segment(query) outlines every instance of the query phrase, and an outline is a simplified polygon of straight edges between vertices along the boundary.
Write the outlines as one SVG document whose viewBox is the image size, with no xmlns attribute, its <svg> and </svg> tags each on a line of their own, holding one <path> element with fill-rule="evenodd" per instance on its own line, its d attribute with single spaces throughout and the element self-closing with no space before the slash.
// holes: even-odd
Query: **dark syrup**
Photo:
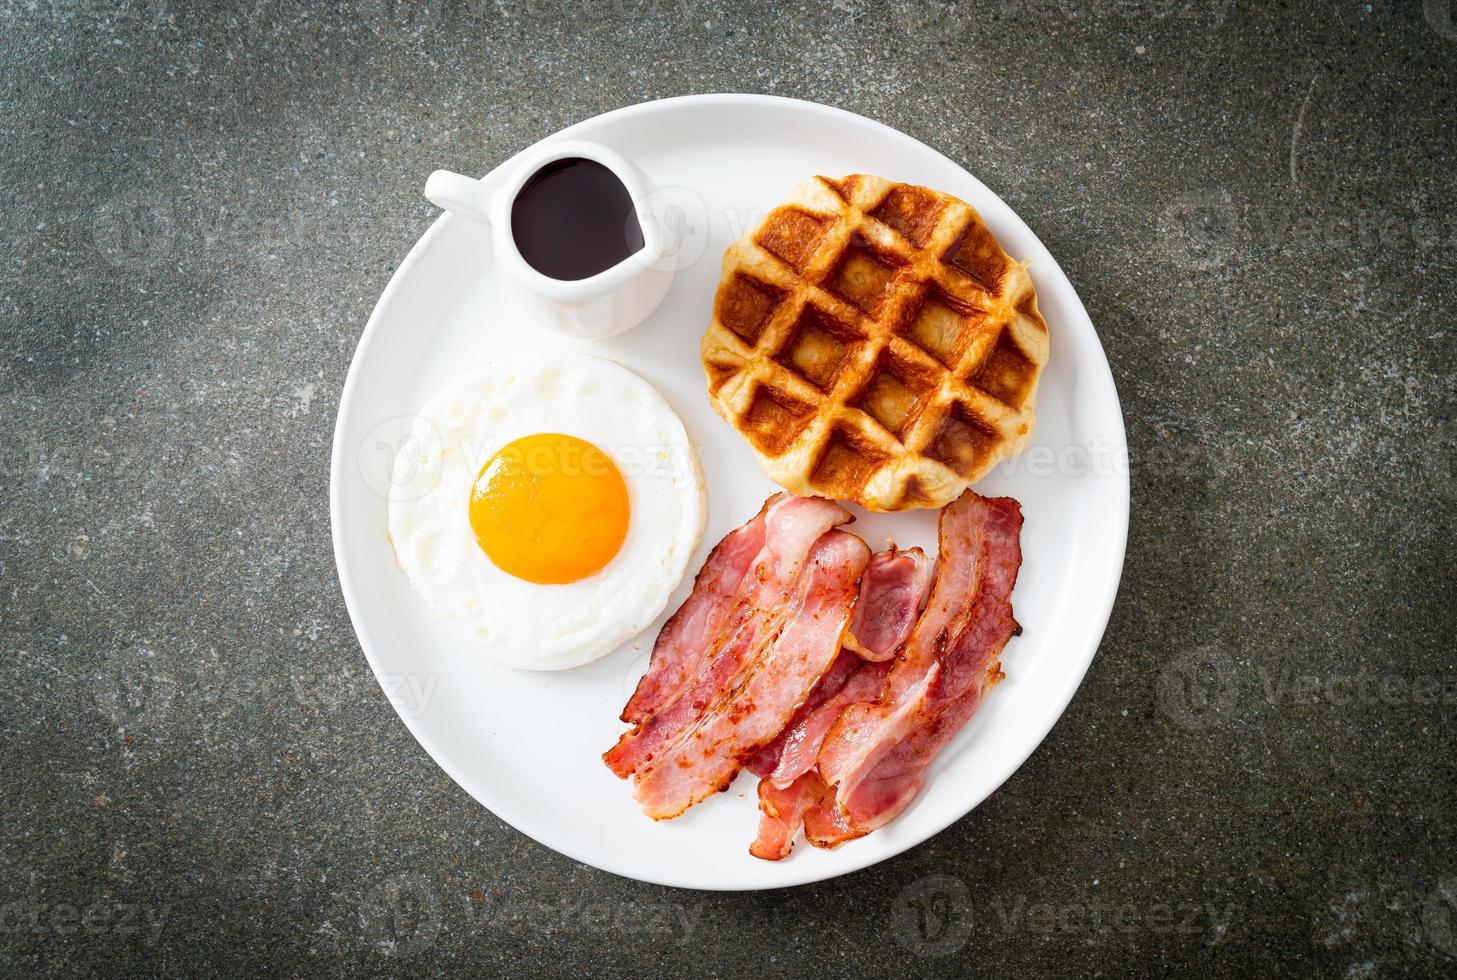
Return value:
<svg viewBox="0 0 1457 980">
<path fill-rule="evenodd" d="M 631 196 L 621 180 L 605 165 L 583 158 L 566 158 L 545 165 L 528 180 L 516 196 L 511 213 L 512 236 L 521 255 L 537 271 L 555 280 L 583 280 L 613 267 L 642 248 L 644 239 Z"/>
</svg>

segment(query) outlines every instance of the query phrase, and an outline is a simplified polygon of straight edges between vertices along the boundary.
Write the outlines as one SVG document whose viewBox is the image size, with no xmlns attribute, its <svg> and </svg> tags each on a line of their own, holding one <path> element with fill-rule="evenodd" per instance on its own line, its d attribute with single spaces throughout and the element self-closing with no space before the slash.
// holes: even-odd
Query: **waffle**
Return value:
<svg viewBox="0 0 1457 980">
<path fill-rule="evenodd" d="M 1047 358 L 1049 337 L 1025 266 L 1009 258 L 972 207 L 950 195 L 873 176 L 853 175 L 840 180 L 812 177 L 724 254 L 722 278 L 700 352 L 714 409 L 749 441 L 764 473 L 792 493 L 848 500 L 879 512 L 946 505 L 1001 460 L 1021 450 L 1034 426 L 1037 378 Z"/>
</svg>

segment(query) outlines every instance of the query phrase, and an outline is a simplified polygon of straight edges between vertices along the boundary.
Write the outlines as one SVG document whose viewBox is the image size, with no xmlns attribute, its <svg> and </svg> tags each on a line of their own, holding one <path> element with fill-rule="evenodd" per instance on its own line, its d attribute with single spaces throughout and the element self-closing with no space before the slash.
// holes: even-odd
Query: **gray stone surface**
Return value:
<svg viewBox="0 0 1457 980">
<path fill-rule="evenodd" d="M 1447 0 L 1274 4 L 1164 0 L 1004 0 L 945 7 L 636 0 L 600 5 L 474 0 L 297 7 L 269 0 L 218 6 L 163 0 L 109 9 L 73 0 L 0 0 L 0 269 L 0 974 L 517 973 L 625 975 L 639 972 L 1066 975 L 1100 973 L 1425 975 L 1457 972 L 1457 669 L 1454 654 L 1454 316 L 1457 312 L 1457 7 Z M 860 874 L 784 893 L 701 895 L 627 882 L 551 853 L 491 817 L 437 769 L 395 717 L 357 649 L 334 575 L 327 521 L 328 446 L 338 396 L 360 328 L 392 269 L 434 216 L 418 192 L 432 166 L 482 173 L 519 147 L 587 115 L 648 98 L 725 89 L 820 99 L 895 125 L 964 163 L 1019 211 L 1060 259 L 1098 324 L 1123 400 L 1134 461 L 1132 533 L 1121 594 L 1099 656 L 1067 714 L 1033 758 L 987 803 L 927 844 Z"/>
</svg>

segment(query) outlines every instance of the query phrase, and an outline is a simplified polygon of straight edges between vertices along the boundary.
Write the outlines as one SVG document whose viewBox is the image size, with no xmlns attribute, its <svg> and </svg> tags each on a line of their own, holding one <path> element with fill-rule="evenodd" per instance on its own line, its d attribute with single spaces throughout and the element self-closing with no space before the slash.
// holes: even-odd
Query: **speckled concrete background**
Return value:
<svg viewBox="0 0 1457 980">
<path fill-rule="evenodd" d="M 1276 4 L 1163 0 L 990 0 L 950 7 L 630 0 L 598 5 L 476 0 L 296 7 L 271 0 L 205 6 L 165 0 L 106 10 L 71 0 L 0 0 L 0 183 L 5 193 L 0 315 L 0 744 L 0 973 L 638 973 L 1133 973 L 1413 975 L 1457 972 L 1457 681 L 1453 557 L 1457 256 L 1457 6 L 1446 0 Z M 1120 598 L 1095 667 L 1043 748 L 989 802 L 924 846 L 860 874 L 784 894 L 700 895 L 627 882 L 557 856 L 496 821 L 437 769 L 394 716 L 355 643 L 334 576 L 327 523 L 328 448 L 338 394 L 361 326 L 393 268 L 433 217 L 419 190 L 433 166 L 482 173 L 516 149 L 582 117 L 647 98 L 724 89 L 822 100 L 895 125 L 964 163 L 1017 208 L 1063 263 L 1099 327 L 1123 398 L 1134 462 L 1132 539 Z"/>
</svg>

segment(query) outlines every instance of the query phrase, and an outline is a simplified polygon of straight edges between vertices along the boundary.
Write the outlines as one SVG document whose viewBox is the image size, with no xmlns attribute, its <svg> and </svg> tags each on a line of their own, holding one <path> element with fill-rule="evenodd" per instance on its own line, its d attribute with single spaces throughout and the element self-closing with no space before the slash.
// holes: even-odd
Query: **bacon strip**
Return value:
<svg viewBox="0 0 1457 980">
<path fill-rule="evenodd" d="M 761 813 L 758 835 L 749 848 L 751 855 L 766 860 L 780 860 L 788 856 L 807 811 L 819 802 L 827 789 L 815 773 L 809 772 L 802 775 L 789 786 L 781 789 L 765 778 L 759 783 L 758 796 Z"/>
<path fill-rule="evenodd" d="M 666 623 L 657 637 L 647 670 L 624 709 L 620 720 L 637 725 L 677 698 L 695 675 L 734 608 L 734 602 L 746 574 L 764 546 L 768 509 L 785 495 L 779 494 L 770 498 L 752 520 L 727 534 L 714 548 L 696 577 L 692 593 Z"/>
<path fill-rule="evenodd" d="M 753 856 L 776 861 L 789 855 L 794 837 L 808 815 L 813 820 L 806 833 L 820 846 L 829 846 L 856 835 L 842 820 L 838 808 L 819 805 L 827 790 L 816 769 L 817 757 L 825 737 L 848 705 L 878 699 L 892 666 L 888 661 L 907 639 L 930 590 L 932 563 L 919 547 L 901 553 L 891 542 L 887 550 L 872 555 L 862 579 L 855 616 L 841 656 L 779 737 L 756 756 L 751 768 L 762 777 L 758 790 L 761 815 L 757 837 L 749 849 Z"/>
<path fill-rule="evenodd" d="M 864 701 L 872 701 L 879 697 L 890 669 L 889 663 L 861 663 L 837 692 L 785 731 L 783 737 L 783 746 L 777 765 L 767 777 L 779 788 L 786 788 L 797 779 L 815 768 L 819 751 L 824 739 L 847 706 Z"/>
<path fill-rule="evenodd" d="M 890 663 L 865 662 L 843 649 L 831 673 L 843 663 L 852 666 L 849 676 L 840 683 L 835 693 L 792 721 L 776 741 L 755 759 L 760 760 L 770 748 L 779 747 L 773 771 L 760 772 L 758 795 L 761 814 L 757 838 L 750 848 L 751 855 L 767 860 L 779 860 L 789 855 L 793 840 L 808 813 L 816 813 L 820 823 L 806 831 L 822 843 L 833 831 L 825 828 L 817 809 L 827 790 L 816 769 L 816 758 L 823 739 L 848 704 L 878 697 L 890 668 Z M 837 816 L 839 811 L 831 806 L 828 812 Z"/>
<path fill-rule="evenodd" d="M 926 767 L 975 713 L 986 691 L 1002 678 L 998 655 L 1018 628 L 1009 603 L 1021 561 L 1019 536 L 1022 522 L 1019 504 L 1010 498 L 987 499 L 969 491 L 942 512 L 939 529 L 939 564 L 930 602 L 889 675 L 880 702 L 848 706 L 825 738 L 817 759 L 821 777 L 833 790 L 804 816 L 811 842 L 825 846 L 873 831 L 895 817 L 914 797 L 923 782 Z"/>
<path fill-rule="evenodd" d="M 861 585 L 861 597 L 845 645 L 867 661 L 889 661 L 911 633 L 930 587 L 933 563 L 919 547 L 900 552 L 892 541 L 886 550 L 875 554 L 868 565 Z"/>
<path fill-rule="evenodd" d="M 846 841 L 860 837 L 864 834 L 851 827 L 842 813 L 834 804 L 833 794 L 827 787 L 800 815 L 807 839 L 812 845 L 822 848 L 832 848 Z"/>
<path fill-rule="evenodd" d="M 773 739 L 781 730 L 837 656 L 858 595 L 858 582 L 870 555 L 862 539 L 842 531 L 828 531 L 815 544 L 810 563 L 788 606 L 789 613 L 777 637 L 734 681 L 733 690 L 636 772 L 634 795 L 650 818 L 668 819 L 727 787 L 747 759 Z"/>
<path fill-rule="evenodd" d="M 800 498 L 781 495 L 765 504 L 765 541 L 715 636 L 699 635 L 704 648 L 697 673 L 675 698 L 627 732 L 603 757 L 609 768 L 622 779 L 643 768 L 675 737 L 690 727 L 732 690 L 732 682 L 773 641 L 789 612 L 787 599 L 801 575 L 813 547 L 829 529 L 854 519 L 841 506 L 822 498 Z"/>
<path fill-rule="evenodd" d="M 789 737 L 806 718 L 824 703 L 835 696 L 855 673 L 863 662 L 856 656 L 843 649 L 841 653 L 815 686 L 810 695 L 794 714 L 784 729 L 776 738 L 757 753 L 747 764 L 747 768 L 757 776 L 767 777 L 777 768 Z"/>
<path fill-rule="evenodd" d="M 836 708 L 818 713 L 810 729 L 802 728 L 813 711 L 836 696 L 862 665 L 862 658 L 878 662 L 890 658 L 909 635 L 930 589 L 932 562 L 919 547 L 900 552 L 891 541 L 886 550 L 872 555 L 861 580 L 855 616 L 842 653 L 780 735 L 750 761 L 748 768 L 761 778 L 775 772 L 787 744 L 793 741 L 800 757 L 791 776 L 776 776 L 776 782 L 782 787 L 813 766 L 821 738 L 846 704 L 878 697 L 887 670 L 872 671 L 861 677 L 852 697 L 837 699 Z M 855 623 L 875 623 L 861 633 L 874 637 L 872 645 L 887 655 L 853 655 Z M 878 611 L 868 619 L 863 612 L 868 608 Z"/>
</svg>

